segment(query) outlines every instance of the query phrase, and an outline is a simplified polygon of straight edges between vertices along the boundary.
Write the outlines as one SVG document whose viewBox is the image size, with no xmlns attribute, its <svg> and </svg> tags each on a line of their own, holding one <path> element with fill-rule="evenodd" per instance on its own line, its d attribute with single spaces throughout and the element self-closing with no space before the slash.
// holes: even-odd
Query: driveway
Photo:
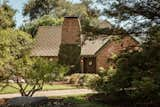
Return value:
<svg viewBox="0 0 160 107">
<path fill-rule="evenodd" d="M 60 90 L 46 91 L 40 91 L 34 94 L 36 95 L 33 96 L 49 96 L 47 97 L 52 96 L 63 96 L 76 95 L 87 94 L 96 93 L 98 92 L 88 89 L 71 89 L 67 90 Z M 10 98 L 22 96 L 20 94 L 16 93 L 14 94 L 0 94 L 0 98 Z"/>
</svg>

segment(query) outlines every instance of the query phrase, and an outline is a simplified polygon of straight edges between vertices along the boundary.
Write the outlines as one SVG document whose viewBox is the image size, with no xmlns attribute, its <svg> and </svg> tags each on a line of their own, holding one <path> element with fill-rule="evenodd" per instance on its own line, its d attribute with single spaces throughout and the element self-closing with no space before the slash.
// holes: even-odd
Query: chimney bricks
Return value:
<svg viewBox="0 0 160 107">
<path fill-rule="evenodd" d="M 62 44 L 80 44 L 80 40 L 81 28 L 80 22 L 78 18 L 79 17 L 65 17 L 64 20 L 62 28 Z"/>
</svg>

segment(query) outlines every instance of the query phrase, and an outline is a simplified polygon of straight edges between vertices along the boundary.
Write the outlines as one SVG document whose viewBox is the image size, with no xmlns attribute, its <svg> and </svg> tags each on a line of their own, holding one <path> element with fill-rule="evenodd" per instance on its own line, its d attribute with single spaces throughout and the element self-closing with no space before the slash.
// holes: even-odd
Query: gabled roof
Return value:
<svg viewBox="0 0 160 107">
<path fill-rule="evenodd" d="M 105 36 L 105 38 L 103 35 L 103 38 L 100 34 L 100 37 L 92 40 L 85 40 L 84 43 L 81 48 L 81 54 L 82 56 L 86 56 L 95 55 L 97 51 L 109 41 L 112 36 L 107 36 L 109 37 Z"/>
<path fill-rule="evenodd" d="M 35 40 L 36 38 L 36 41 L 33 48 L 31 52 L 31 56 L 58 56 L 60 46 L 61 42 L 61 36 L 62 30 L 62 26 L 41 26 L 39 27 Z"/>
<path fill-rule="evenodd" d="M 99 28 L 103 29 L 108 28 L 108 29 L 112 29 L 112 25 L 109 21 L 105 20 L 101 21 L 99 24 Z"/>
</svg>

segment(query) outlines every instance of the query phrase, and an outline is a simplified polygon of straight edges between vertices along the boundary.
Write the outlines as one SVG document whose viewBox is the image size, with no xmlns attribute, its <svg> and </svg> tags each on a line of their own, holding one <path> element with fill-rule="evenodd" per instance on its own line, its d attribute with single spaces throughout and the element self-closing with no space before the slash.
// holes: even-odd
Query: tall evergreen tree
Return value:
<svg viewBox="0 0 160 107">
<path fill-rule="evenodd" d="M 153 26 L 154 25 L 160 24 L 160 20 L 159 22 L 160 16 L 160 11 L 159 13 L 160 5 L 160 1 L 158 0 L 97 0 L 97 1 L 105 6 L 104 11 L 103 11 L 106 16 L 113 18 L 117 20 L 118 24 L 121 23 L 123 27 L 124 26 L 127 27 L 128 32 L 131 33 L 146 33 L 148 30 L 148 28 Z"/>
</svg>

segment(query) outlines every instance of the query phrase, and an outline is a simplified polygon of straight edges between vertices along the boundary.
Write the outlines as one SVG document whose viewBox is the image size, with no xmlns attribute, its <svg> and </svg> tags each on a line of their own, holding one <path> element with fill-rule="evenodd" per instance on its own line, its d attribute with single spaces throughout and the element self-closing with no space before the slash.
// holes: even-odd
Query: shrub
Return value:
<svg viewBox="0 0 160 107">
<path fill-rule="evenodd" d="M 160 45 L 151 44 L 153 45 L 149 47 L 144 46 L 142 51 L 135 51 L 131 53 L 125 53 L 121 54 L 118 58 L 114 60 L 116 65 L 116 70 L 111 67 L 107 70 L 103 70 L 99 72 L 100 80 L 99 78 L 96 82 L 95 80 L 91 88 L 95 89 L 100 92 L 104 93 L 107 95 L 115 96 L 118 98 L 122 98 L 143 101 L 152 101 L 159 98 L 160 96 L 159 89 L 160 91 L 160 77 L 159 79 L 160 71 L 160 56 L 159 58 L 160 53 L 159 49 Z"/>
<path fill-rule="evenodd" d="M 69 77 L 67 81 L 68 81 L 68 83 L 74 84 L 82 86 L 88 86 L 92 85 L 92 82 L 100 78 L 99 77 L 97 74 L 88 74 L 76 73 L 74 74 L 73 74 L 70 76 Z"/>
</svg>

